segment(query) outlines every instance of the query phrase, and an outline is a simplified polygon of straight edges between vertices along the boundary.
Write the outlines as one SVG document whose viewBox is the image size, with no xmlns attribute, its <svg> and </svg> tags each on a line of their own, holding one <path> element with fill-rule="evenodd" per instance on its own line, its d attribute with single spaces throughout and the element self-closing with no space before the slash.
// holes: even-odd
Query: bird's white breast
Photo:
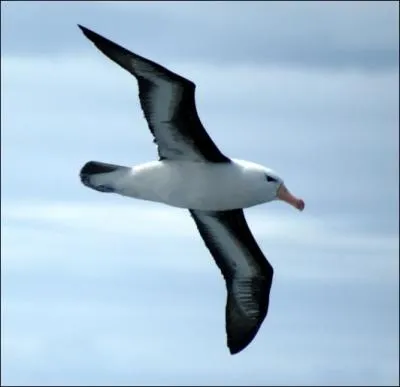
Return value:
<svg viewBox="0 0 400 387">
<path fill-rule="evenodd" d="M 155 161 L 135 166 L 117 182 L 117 193 L 123 195 L 152 201 L 165 203 L 176 207 L 214 211 L 248 207 L 271 200 L 268 196 L 265 181 L 265 168 L 257 164 L 239 160 L 234 160 L 230 163 L 224 164 L 195 162 L 169 161 Z"/>
</svg>

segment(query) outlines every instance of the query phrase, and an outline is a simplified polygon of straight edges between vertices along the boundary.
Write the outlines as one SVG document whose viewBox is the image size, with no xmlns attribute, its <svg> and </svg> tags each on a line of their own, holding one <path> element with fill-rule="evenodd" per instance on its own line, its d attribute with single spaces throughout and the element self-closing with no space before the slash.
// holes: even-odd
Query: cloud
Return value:
<svg viewBox="0 0 400 387">
<path fill-rule="evenodd" d="M 341 224 L 327 224 L 309 215 L 294 217 L 272 210 L 267 213 L 253 210 L 245 211 L 254 234 L 276 270 L 268 319 L 252 345 L 240 358 L 230 358 L 224 345 L 224 319 L 225 291 L 222 278 L 196 231 L 186 211 L 149 203 L 118 204 L 105 201 L 99 203 L 75 202 L 6 202 L 2 208 L 2 248 L 3 298 L 2 308 L 4 336 L 3 350 L 3 382 L 38 384 L 177 384 L 191 383 L 194 377 L 202 384 L 291 384 L 301 382 L 314 384 L 375 383 L 395 383 L 397 365 L 393 362 L 396 352 L 398 294 L 394 291 L 398 283 L 398 238 L 366 235 L 340 228 Z M 24 364 L 23 374 L 15 364 Z M 294 364 L 289 373 L 286 364 Z"/>
<path fill-rule="evenodd" d="M 2 47 L 5 55 L 70 55 L 77 50 L 88 50 L 89 46 L 79 35 L 76 24 L 81 23 L 125 45 L 133 41 L 138 52 L 153 54 L 167 54 L 181 59 L 206 58 L 213 62 L 272 63 L 279 65 L 337 68 L 358 68 L 366 70 L 381 70 L 398 67 L 398 15 L 394 2 L 360 4 L 356 2 L 342 3 L 305 3 L 300 5 L 288 2 L 283 8 L 280 4 L 252 2 L 240 3 L 229 2 L 217 3 L 213 2 L 186 4 L 173 2 L 152 4 L 147 2 L 124 3 L 94 2 L 68 4 L 68 8 L 59 3 L 42 3 L 40 7 L 32 4 L 9 3 L 2 3 L 2 18 L 5 38 Z M 29 37 L 22 31 L 29 31 Z"/>
<path fill-rule="evenodd" d="M 399 298 L 398 155 L 398 14 L 395 2 L 335 3 L 211 2 L 207 3 L 119 2 L 34 3 L 2 2 L 2 190 L 1 247 L 2 263 L 2 384 L 93 385 L 171 384 L 236 385 L 398 385 Z M 306 199 L 306 210 L 301 214 L 277 201 L 245 210 L 246 218 L 260 246 L 275 269 L 269 315 L 253 343 L 240 356 L 230 357 L 225 344 L 224 312 L 226 292 L 222 277 L 186 211 L 91 191 L 80 183 L 78 174 L 82 164 L 91 159 L 129 165 L 155 159 L 156 151 L 138 102 L 136 81 L 95 49 L 75 25 L 79 22 L 195 81 L 199 114 L 211 137 L 228 156 L 252 160 L 273 168 L 283 177 L 290 190 Z"/>
<path fill-rule="evenodd" d="M 192 220 L 186 210 L 174 209 L 159 205 L 132 204 L 128 205 L 78 203 L 15 203 L 4 206 L 2 216 L 7 219 L 8 227 L 4 230 L 5 240 L 5 255 L 10 269 L 17 265 L 18 270 L 33 270 L 38 263 L 41 270 L 55 260 L 54 254 L 48 255 L 47 252 L 57 250 L 63 255 L 71 243 L 77 244 L 71 249 L 71 256 L 67 262 L 58 261 L 56 265 L 67 265 L 66 271 L 73 267 L 81 271 L 83 263 L 78 251 L 83 247 L 87 254 L 86 263 L 97 264 L 92 270 L 103 270 L 94 252 L 99 248 L 97 239 L 75 239 L 77 228 L 82 234 L 101 236 L 103 253 L 105 247 L 110 252 L 115 244 L 120 245 L 123 240 L 132 242 L 132 248 L 142 250 L 147 243 L 155 238 L 163 245 L 168 247 L 155 248 L 156 256 L 151 260 L 140 263 L 149 269 L 155 266 L 164 270 L 190 273 L 202 271 L 210 265 L 208 260 L 183 260 L 178 256 L 174 257 L 174 247 L 168 246 L 173 239 L 181 244 L 180 252 L 189 246 L 194 237 L 200 241 Z M 286 266 L 286 275 L 329 280 L 333 278 L 343 278 L 377 280 L 396 278 L 395 274 L 398 269 L 398 236 L 367 235 L 344 229 L 340 223 L 327 225 L 322 221 L 311 216 L 291 217 L 274 212 L 268 214 L 248 211 L 249 223 L 255 235 L 267 252 L 271 247 L 275 250 L 284 247 L 286 251 L 290 252 L 288 261 L 279 264 Z M 301 264 L 295 254 L 296 249 L 300 249 L 311 254 Z M 32 242 L 36 252 L 42 245 L 47 247 L 44 255 L 31 255 Z M 324 262 L 327 270 L 321 271 L 319 255 L 322 251 L 327 258 Z M 18 245 L 15 237 L 33 241 L 28 245 Z M 208 251 L 198 242 L 196 252 L 206 255 Z M 164 248 L 169 248 L 172 258 L 165 260 Z M 387 258 L 379 261 L 374 260 L 378 253 Z M 25 225 L 26 235 L 23 235 L 19 224 Z M 102 275 L 108 275 L 109 267 Z M 361 260 L 364 265 L 360 271 Z"/>
</svg>

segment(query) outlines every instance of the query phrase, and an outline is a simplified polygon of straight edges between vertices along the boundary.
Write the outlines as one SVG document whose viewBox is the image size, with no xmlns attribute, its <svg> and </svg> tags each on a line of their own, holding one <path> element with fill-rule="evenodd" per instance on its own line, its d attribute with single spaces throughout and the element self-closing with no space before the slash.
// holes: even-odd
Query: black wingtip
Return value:
<svg viewBox="0 0 400 387">
<path fill-rule="evenodd" d="M 231 355 L 233 355 L 237 354 L 242 351 L 249 346 L 249 345 L 253 340 L 257 333 L 261 325 L 262 319 L 259 325 L 256 327 L 252 329 L 248 332 L 242 332 L 242 335 L 239 337 L 233 337 L 227 340 L 227 345 L 229 349 Z"/>
<path fill-rule="evenodd" d="M 236 347 L 232 346 L 228 346 L 230 354 L 233 355 L 237 354 L 243 350 L 247 345 L 246 346 Z"/>
<path fill-rule="evenodd" d="M 92 38 L 98 36 L 98 34 L 97 34 L 91 30 L 79 24 L 77 24 L 80 29 L 85 36 L 90 39 L 94 39 Z"/>
<path fill-rule="evenodd" d="M 87 28 L 79 24 L 77 24 L 77 25 L 84 34 L 86 32 L 84 31 L 88 29 Z"/>
<path fill-rule="evenodd" d="M 107 56 L 118 63 L 118 61 L 115 57 L 115 55 L 118 51 L 119 53 L 123 52 L 127 53 L 128 50 L 106 38 L 91 30 L 79 24 L 78 25 L 85 37 L 89 39 L 95 46 Z"/>
<path fill-rule="evenodd" d="M 111 44 L 117 46 L 116 44 L 112 42 L 108 39 L 89 29 L 79 24 L 78 25 L 84 35 L 96 45 L 100 45 L 100 44 L 104 45 L 107 44 Z"/>
</svg>

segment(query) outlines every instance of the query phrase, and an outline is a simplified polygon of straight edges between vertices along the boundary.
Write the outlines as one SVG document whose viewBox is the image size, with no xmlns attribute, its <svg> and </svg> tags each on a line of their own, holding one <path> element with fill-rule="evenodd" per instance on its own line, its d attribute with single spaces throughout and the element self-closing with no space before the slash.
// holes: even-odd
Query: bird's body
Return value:
<svg viewBox="0 0 400 387">
<path fill-rule="evenodd" d="M 205 244 L 213 257 L 225 280 L 227 290 L 226 317 L 227 344 L 232 354 L 240 352 L 251 342 L 257 333 L 268 311 L 270 291 L 273 275 L 273 269 L 256 242 L 247 224 L 242 209 L 277 199 L 285 201 L 302 211 L 305 203 L 291 194 L 277 175 L 270 169 L 255 163 L 230 158 L 224 155 L 214 143 L 201 123 L 195 105 L 195 83 L 149 60 L 131 52 L 111 41 L 84 27 L 79 26 L 87 38 L 91 40 L 99 50 L 134 76 L 138 82 L 140 103 L 158 151 L 158 160 L 130 167 L 95 161 L 87 162 L 80 171 L 81 182 L 92 189 L 188 209 Z"/>
<path fill-rule="evenodd" d="M 273 172 L 260 165 L 246 161 L 232 159 L 232 163 L 219 163 L 215 164 L 200 162 L 163 160 L 159 161 L 153 161 L 128 168 L 118 168 L 114 172 L 95 175 L 92 179 L 92 184 L 109 187 L 110 191 L 125 196 L 162 203 L 181 208 L 209 211 L 228 210 L 240 208 L 246 208 L 276 199 L 276 192 L 265 190 L 265 173 L 273 174 Z"/>
</svg>

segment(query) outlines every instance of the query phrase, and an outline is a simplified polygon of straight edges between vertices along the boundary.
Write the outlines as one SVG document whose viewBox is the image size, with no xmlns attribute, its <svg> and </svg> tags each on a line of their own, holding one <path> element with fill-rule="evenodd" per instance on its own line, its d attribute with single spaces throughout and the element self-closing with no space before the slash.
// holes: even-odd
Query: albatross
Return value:
<svg viewBox="0 0 400 387">
<path fill-rule="evenodd" d="M 245 219 L 243 209 L 275 200 L 281 200 L 302 211 L 304 207 L 304 201 L 296 197 L 288 190 L 283 181 L 273 170 L 253 162 L 230 158 L 223 154 L 210 137 L 201 122 L 196 109 L 195 96 L 195 83 L 169 70 L 161 65 L 132 52 L 104 37 L 78 24 L 84 35 L 104 54 L 134 76 L 138 84 L 140 104 L 158 152 L 158 160 L 144 163 L 131 167 L 96 161 L 88 161 L 80 171 L 81 182 L 86 186 L 99 192 L 112 193 L 134 198 L 161 203 L 188 210 L 205 244 L 220 270 L 225 281 L 227 296 L 225 312 L 225 322 L 227 345 L 231 354 L 239 353 L 252 342 L 267 314 L 273 275 L 273 269 L 254 238 Z"/>
</svg>

